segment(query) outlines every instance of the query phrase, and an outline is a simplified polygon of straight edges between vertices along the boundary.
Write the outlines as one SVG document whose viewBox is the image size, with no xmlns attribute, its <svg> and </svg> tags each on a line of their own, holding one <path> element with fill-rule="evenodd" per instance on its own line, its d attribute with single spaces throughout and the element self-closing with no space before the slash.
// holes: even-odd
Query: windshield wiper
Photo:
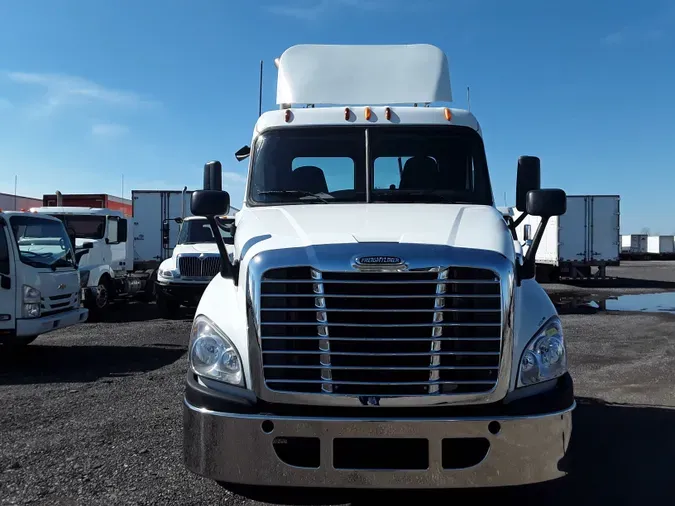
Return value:
<svg viewBox="0 0 675 506">
<path fill-rule="evenodd" d="M 316 200 L 320 201 L 324 203 L 328 203 L 330 202 L 321 196 L 321 195 L 307 191 L 301 190 L 268 190 L 256 192 L 259 195 L 300 195 L 308 197 L 312 197 Z"/>
</svg>

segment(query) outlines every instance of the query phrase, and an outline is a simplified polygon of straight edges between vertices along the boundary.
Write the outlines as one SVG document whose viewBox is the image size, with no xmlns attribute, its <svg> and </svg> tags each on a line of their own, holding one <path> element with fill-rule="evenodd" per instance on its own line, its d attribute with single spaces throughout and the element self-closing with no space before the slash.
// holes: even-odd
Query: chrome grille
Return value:
<svg viewBox="0 0 675 506">
<path fill-rule="evenodd" d="M 261 281 L 260 310 L 262 361 L 266 386 L 273 391 L 359 396 L 386 396 L 445 395 L 491 392 L 496 386 L 500 364 L 502 315 L 499 278 L 490 270 L 465 267 L 431 271 L 377 272 L 323 272 L 307 267 L 273 269 L 264 273 Z"/>
<path fill-rule="evenodd" d="M 215 255 L 201 256 L 180 256 L 178 260 L 178 267 L 182 277 L 214 277 L 220 270 L 220 257 Z"/>
</svg>

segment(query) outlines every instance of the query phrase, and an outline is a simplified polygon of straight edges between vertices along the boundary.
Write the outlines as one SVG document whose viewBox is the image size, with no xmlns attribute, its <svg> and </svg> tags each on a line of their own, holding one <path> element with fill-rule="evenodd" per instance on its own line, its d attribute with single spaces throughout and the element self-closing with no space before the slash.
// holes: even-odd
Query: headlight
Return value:
<svg viewBox="0 0 675 506">
<path fill-rule="evenodd" d="M 37 289 L 27 285 L 23 285 L 23 303 L 36 303 L 39 305 L 41 297 L 41 292 Z"/>
<path fill-rule="evenodd" d="M 159 269 L 158 274 L 160 276 L 166 278 L 179 278 L 180 276 L 180 271 L 177 269 Z"/>
<path fill-rule="evenodd" d="M 40 303 L 23 303 L 23 318 L 38 318 L 41 314 L 41 310 Z"/>
<path fill-rule="evenodd" d="M 548 321 L 531 341 L 523 354 L 520 363 L 518 386 L 525 386 L 553 379 L 563 375 L 567 370 L 567 362 L 566 351 L 561 323 L 558 317 L 554 317 Z"/>
<path fill-rule="evenodd" d="M 240 356 L 235 347 L 222 331 L 215 326 L 209 319 L 203 316 L 198 316 L 193 323 L 190 340 L 189 351 L 189 361 L 191 369 L 198 375 L 211 379 L 238 386 L 245 386 Z"/>
</svg>

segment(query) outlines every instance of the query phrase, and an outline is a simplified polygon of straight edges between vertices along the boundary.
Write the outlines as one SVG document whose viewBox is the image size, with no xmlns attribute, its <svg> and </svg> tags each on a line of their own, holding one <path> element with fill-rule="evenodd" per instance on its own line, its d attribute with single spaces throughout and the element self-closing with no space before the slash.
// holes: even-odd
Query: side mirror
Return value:
<svg viewBox="0 0 675 506">
<path fill-rule="evenodd" d="M 94 247 L 94 243 L 88 242 L 87 242 L 82 245 L 82 249 L 87 250 L 93 249 Z"/>
<path fill-rule="evenodd" d="M 127 220 L 125 219 L 120 219 L 118 223 L 118 241 L 119 243 L 123 243 L 127 242 L 128 234 L 128 229 Z"/>
<path fill-rule="evenodd" d="M 191 198 L 191 211 L 193 215 L 198 216 L 212 217 L 220 215 L 225 215 L 229 213 L 230 207 L 230 197 L 228 193 L 224 191 L 214 190 L 197 190 L 192 193 Z"/>
<path fill-rule="evenodd" d="M 170 231 L 169 224 L 167 220 L 164 220 L 162 224 L 162 239 L 163 249 L 168 249 L 169 247 L 169 237 Z"/>
<path fill-rule="evenodd" d="M 540 189 L 541 182 L 540 169 L 540 158 L 533 156 L 521 156 L 518 160 L 516 194 L 516 209 L 521 212 L 526 212 L 527 208 L 527 196 L 530 191 Z"/>
<path fill-rule="evenodd" d="M 250 156 L 251 148 L 247 145 L 241 148 L 236 152 L 235 153 L 235 157 L 238 161 L 242 161 Z"/>
<path fill-rule="evenodd" d="M 532 190 L 527 193 L 526 204 L 526 211 L 529 215 L 549 218 L 553 216 L 559 216 L 565 214 L 566 210 L 566 193 L 560 189 L 539 189 L 537 190 Z"/>
</svg>

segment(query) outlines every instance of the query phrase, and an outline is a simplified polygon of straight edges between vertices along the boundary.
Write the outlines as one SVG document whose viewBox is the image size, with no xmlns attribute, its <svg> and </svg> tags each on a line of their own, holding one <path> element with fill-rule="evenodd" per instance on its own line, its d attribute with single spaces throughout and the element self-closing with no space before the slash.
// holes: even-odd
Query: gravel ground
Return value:
<svg viewBox="0 0 675 506">
<path fill-rule="evenodd" d="M 182 417 L 181 404 L 186 363 L 185 354 L 191 316 L 171 322 L 156 318 L 153 306 L 131 304 L 119 308 L 108 323 L 86 324 L 43 336 L 19 354 L 10 356 L 0 350 L 0 504 L 79 505 L 148 504 L 177 505 L 258 504 L 232 495 L 185 470 L 182 463 Z M 670 458 L 675 452 L 675 315 L 666 314 L 605 312 L 583 307 L 566 307 L 563 316 L 579 407 L 575 412 L 569 477 L 554 483 L 510 489 L 437 493 L 358 494 L 350 498 L 353 504 L 385 503 L 394 499 L 442 503 L 458 500 L 543 501 L 549 504 L 594 503 L 633 504 L 672 497 Z M 609 272 L 618 279 L 599 285 L 548 285 L 553 298 L 561 292 L 585 295 L 634 293 L 675 290 L 675 262 L 632 263 Z M 344 498 L 328 498 L 322 502 L 345 502 Z"/>
</svg>

